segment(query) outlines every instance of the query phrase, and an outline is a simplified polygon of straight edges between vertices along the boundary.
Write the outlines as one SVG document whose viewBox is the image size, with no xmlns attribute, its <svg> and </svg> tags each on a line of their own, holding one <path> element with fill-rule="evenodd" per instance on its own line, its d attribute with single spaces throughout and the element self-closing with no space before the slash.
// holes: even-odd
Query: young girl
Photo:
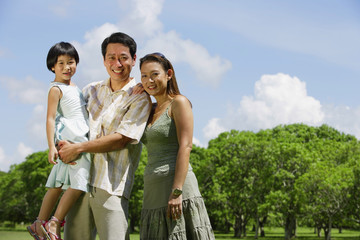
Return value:
<svg viewBox="0 0 360 240">
<path fill-rule="evenodd" d="M 80 142 L 87 141 L 87 135 L 89 130 L 88 123 L 88 116 L 82 94 L 78 87 L 70 80 L 75 73 L 79 58 L 77 51 L 70 43 L 61 42 L 54 45 L 49 51 L 47 58 L 47 66 L 49 70 L 55 73 L 55 79 L 50 85 L 48 96 L 48 100 L 46 130 L 49 149 L 48 159 L 49 163 L 54 164 L 45 186 L 49 188 L 43 199 L 42 205 L 37 219 L 32 225 L 27 227 L 30 234 L 37 240 L 47 239 L 54 240 L 61 239 L 60 234 L 61 227 L 65 223 L 64 219 L 71 207 L 77 200 L 81 193 L 88 191 L 88 183 L 90 164 L 90 158 L 89 154 L 83 154 L 73 165 L 65 164 L 60 160 L 56 161 L 59 157 L 56 143 L 60 140 L 67 140 L 71 142 Z M 66 190 L 61 198 L 54 215 L 47 221 L 63 189 Z"/>
</svg>

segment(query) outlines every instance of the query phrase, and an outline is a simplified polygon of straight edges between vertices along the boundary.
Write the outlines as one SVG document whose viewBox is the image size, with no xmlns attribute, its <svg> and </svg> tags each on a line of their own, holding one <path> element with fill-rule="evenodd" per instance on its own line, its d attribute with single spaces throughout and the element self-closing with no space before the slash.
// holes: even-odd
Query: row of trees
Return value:
<svg viewBox="0 0 360 240">
<path fill-rule="evenodd" d="M 198 179 L 200 188 L 214 229 L 222 231 L 234 231 L 234 237 L 246 236 L 246 227 L 254 226 L 256 238 L 265 234 L 264 225 L 283 226 L 285 231 L 285 239 L 293 238 L 296 234 L 296 226 L 301 225 L 314 227 L 319 230 L 324 229 L 326 239 L 331 239 L 331 227 L 358 227 L 360 222 L 360 143 L 354 136 L 343 134 L 328 126 L 312 127 L 302 124 L 281 125 L 272 129 L 262 130 L 256 133 L 248 131 L 235 131 L 225 132 L 209 142 L 207 149 L 193 146 L 190 161 Z M 12 166 L 9 172 L 0 174 L 0 221 L 29 222 L 36 218 L 45 190 L 44 185 L 51 168 L 47 161 L 47 151 L 30 154 L 23 163 Z M 130 202 L 130 224 L 132 231 L 138 226 L 142 203 L 143 173 L 147 157 L 146 149 L 143 150 Z"/>
</svg>

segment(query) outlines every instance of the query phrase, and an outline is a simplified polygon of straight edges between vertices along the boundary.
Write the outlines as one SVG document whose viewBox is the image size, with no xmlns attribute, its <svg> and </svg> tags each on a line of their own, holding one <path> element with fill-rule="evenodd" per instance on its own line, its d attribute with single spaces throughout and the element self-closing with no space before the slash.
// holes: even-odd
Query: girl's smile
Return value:
<svg viewBox="0 0 360 240">
<path fill-rule="evenodd" d="M 57 61 L 52 69 L 55 73 L 55 81 L 57 82 L 68 83 L 71 79 L 74 74 L 75 74 L 77 65 L 75 59 L 72 57 L 68 55 L 60 55 L 57 60 Z"/>
</svg>

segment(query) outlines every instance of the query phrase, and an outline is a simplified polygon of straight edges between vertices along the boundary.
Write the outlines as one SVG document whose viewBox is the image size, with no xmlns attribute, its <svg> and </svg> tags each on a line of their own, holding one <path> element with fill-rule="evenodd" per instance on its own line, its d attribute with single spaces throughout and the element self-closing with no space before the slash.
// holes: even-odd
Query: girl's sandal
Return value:
<svg viewBox="0 0 360 240">
<path fill-rule="evenodd" d="M 60 228 L 64 226 L 65 222 L 64 220 L 60 222 L 56 217 L 52 216 L 50 220 L 43 226 L 41 226 L 41 228 L 43 232 L 46 236 L 48 240 L 62 240 L 60 235 L 58 235 L 50 230 L 50 225 L 49 227 L 50 222 L 55 222 L 58 227 Z"/>
<path fill-rule="evenodd" d="M 45 240 L 45 237 L 41 236 L 38 235 L 38 232 L 36 228 L 36 223 L 40 222 L 41 223 L 41 227 L 45 225 L 47 221 L 41 220 L 37 218 L 32 224 L 33 225 L 28 226 L 27 225 L 27 230 L 32 237 L 36 240 Z M 33 226 L 33 230 L 31 227 Z"/>
</svg>

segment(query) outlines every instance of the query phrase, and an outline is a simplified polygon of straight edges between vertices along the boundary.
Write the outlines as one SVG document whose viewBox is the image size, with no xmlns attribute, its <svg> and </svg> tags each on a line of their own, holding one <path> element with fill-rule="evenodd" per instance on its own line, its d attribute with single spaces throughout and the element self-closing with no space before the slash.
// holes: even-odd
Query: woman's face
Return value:
<svg viewBox="0 0 360 240">
<path fill-rule="evenodd" d="M 157 96 L 166 95 L 167 91 L 167 82 L 171 79 L 172 75 L 172 71 L 170 70 L 169 69 L 166 73 L 164 70 L 161 64 L 157 62 L 144 62 L 141 67 L 141 81 L 146 92 L 149 94 L 153 96 Z"/>
</svg>

